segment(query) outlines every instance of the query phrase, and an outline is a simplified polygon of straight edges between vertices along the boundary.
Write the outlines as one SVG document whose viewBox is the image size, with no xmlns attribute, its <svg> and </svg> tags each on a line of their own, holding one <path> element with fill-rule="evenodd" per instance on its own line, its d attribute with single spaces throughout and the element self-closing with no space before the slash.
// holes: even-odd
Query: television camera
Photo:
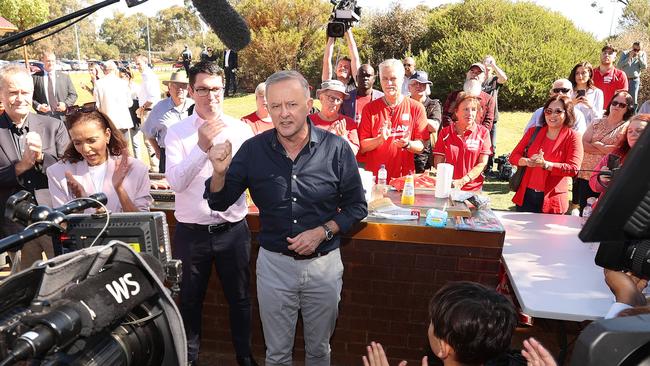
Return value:
<svg viewBox="0 0 650 366">
<path fill-rule="evenodd" d="M 345 32 L 360 20 L 361 8 L 355 4 L 357 4 L 357 0 L 329 0 L 334 6 L 330 20 L 327 26 L 327 36 L 329 37 L 340 38 L 344 36 Z"/>
<path fill-rule="evenodd" d="M 0 240 L 0 251 L 15 248 L 36 237 L 47 234 L 55 236 L 63 234 L 80 249 L 35 264 L 28 269 L 8 277 L 0 286 L 0 366 L 9 365 L 25 360 L 44 365 L 66 364 L 73 365 L 99 364 L 112 366 L 137 365 L 186 365 L 186 342 L 181 317 L 168 289 L 164 287 L 163 281 L 180 280 L 180 273 L 170 272 L 168 267 L 179 269 L 181 264 L 170 259 L 168 242 L 161 244 L 166 236 L 166 223 L 159 219 L 162 213 L 133 213 L 128 224 L 119 219 L 112 223 L 110 218 L 119 214 L 88 215 L 70 214 L 74 211 L 100 207 L 106 202 L 106 195 L 99 193 L 87 198 L 80 198 L 56 209 L 35 205 L 30 193 L 22 191 L 8 199 L 6 217 L 27 226 L 23 231 Z M 86 231 L 95 227 L 94 238 Z M 125 243 L 109 238 L 120 238 L 130 243 Z M 152 229 L 152 222 L 159 226 Z M 134 248 L 142 250 L 140 255 Z"/>
</svg>

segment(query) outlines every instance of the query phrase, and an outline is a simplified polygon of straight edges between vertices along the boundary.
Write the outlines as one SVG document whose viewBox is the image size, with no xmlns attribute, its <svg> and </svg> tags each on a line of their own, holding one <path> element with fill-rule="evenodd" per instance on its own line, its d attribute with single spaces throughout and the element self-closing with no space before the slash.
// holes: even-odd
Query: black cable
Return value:
<svg viewBox="0 0 650 366">
<path fill-rule="evenodd" d="M 52 32 L 32 40 L 23 44 L 18 45 L 10 48 L 6 50 L 0 50 L 0 54 L 4 54 L 20 48 L 24 46 L 30 45 L 43 39 L 49 37 L 58 33 L 83 20 L 94 13 L 94 10 L 93 12 L 82 16 L 77 19 L 58 29 Z"/>
</svg>

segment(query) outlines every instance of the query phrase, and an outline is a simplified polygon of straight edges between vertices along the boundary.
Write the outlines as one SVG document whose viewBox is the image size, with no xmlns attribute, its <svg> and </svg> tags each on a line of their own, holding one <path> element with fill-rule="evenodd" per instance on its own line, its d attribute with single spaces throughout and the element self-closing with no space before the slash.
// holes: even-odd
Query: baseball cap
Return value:
<svg viewBox="0 0 650 366">
<path fill-rule="evenodd" d="M 468 70 L 469 70 L 474 67 L 476 67 L 480 68 L 483 73 L 486 73 L 486 69 L 484 65 L 485 64 L 479 63 L 473 63 Z"/>
<path fill-rule="evenodd" d="M 418 70 L 408 79 L 411 80 L 416 80 L 420 83 L 423 84 L 427 84 L 431 85 L 433 83 L 432 82 L 428 80 L 428 74 L 424 71 Z"/>
</svg>

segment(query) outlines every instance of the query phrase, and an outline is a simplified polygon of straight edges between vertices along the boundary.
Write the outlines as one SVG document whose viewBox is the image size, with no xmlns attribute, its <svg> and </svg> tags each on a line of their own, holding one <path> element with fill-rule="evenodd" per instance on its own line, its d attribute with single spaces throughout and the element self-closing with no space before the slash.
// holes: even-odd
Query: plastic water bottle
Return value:
<svg viewBox="0 0 650 366">
<path fill-rule="evenodd" d="M 387 183 L 387 171 L 384 164 L 381 164 L 380 168 L 378 171 L 377 180 L 377 184 L 380 185 L 386 185 Z"/>
<path fill-rule="evenodd" d="M 587 205 L 583 208 L 582 215 L 582 224 L 584 227 L 584 225 L 588 220 L 593 211 L 593 204 L 594 204 L 596 200 L 594 197 L 591 197 L 587 199 Z"/>
</svg>

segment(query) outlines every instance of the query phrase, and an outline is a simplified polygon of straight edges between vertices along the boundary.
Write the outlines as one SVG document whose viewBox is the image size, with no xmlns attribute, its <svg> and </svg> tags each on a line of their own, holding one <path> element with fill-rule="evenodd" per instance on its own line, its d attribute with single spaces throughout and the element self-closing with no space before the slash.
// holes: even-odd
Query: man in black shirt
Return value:
<svg viewBox="0 0 650 366">
<path fill-rule="evenodd" d="M 339 249 L 340 243 L 339 233 L 347 231 L 367 214 L 367 206 L 354 155 L 348 143 L 340 137 L 313 126 L 307 117 L 312 105 L 307 81 L 296 71 L 279 71 L 266 80 L 267 106 L 275 128 L 264 132 L 246 141 L 233 158 L 230 142 L 214 145 L 208 153 L 214 169 L 211 179 L 207 180 L 205 196 L 212 210 L 226 210 L 247 187 L 260 212 L 261 229 L 259 236 L 260 249 L 257 264 L 257 292 L 266 346 L 266 365 L 291 364 L 294 333 L 299 310 L 302 314 L 305 338 L 306 365 L 330 365 L 329 339 L 333 333 L 338 312 L 343 270 Z"/>
</svg>

